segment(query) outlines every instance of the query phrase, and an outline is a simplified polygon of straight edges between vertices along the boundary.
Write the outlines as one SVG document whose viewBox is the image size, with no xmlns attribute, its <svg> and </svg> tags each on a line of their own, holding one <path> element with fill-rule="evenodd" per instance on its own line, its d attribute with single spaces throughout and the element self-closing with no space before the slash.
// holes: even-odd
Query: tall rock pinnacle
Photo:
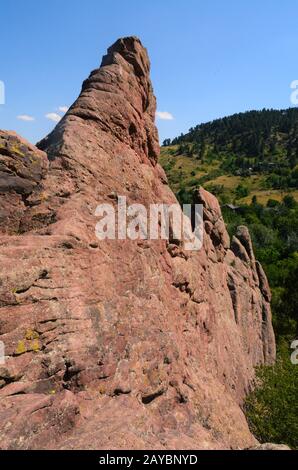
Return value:
<svg viewBox="0 0 298 470">
<path fill-rule="evenodd" d="M 156 103 L 149 75 L 150 65 L 147 52 L 136 37 L 128 37 L 119 40 L 108 49 L 108 53 L 102 59 L 101 67 L 93 71 L 83 84 L 82 91 L 78 99 L 73 105 L 62 122 L 49 138 L 49 142 L 56 141 L 57 132 L 61 125 L 63 129 L 74 116 L 85 121 L 93 121 L 96 127 L 118 139 L 123 143 L 128 145 L 138 153 L 140 160 L 144 162 L 149 158 L 154 165 L 159 153 L 159 146 L 157 130 L 154 124 L 156 107 Z M 47 139 L 38 146 L 44 149 L 47 145 Z"/>
<path fill-rule="evenodd" d="M 202 188 L 198 188 L 197 199 L 204 207 L 204 246 L 199 252 L 185 252 L 179 245 L 163 240 L 98 240 L 95 235 L 97 204 L 109 202 L 116 206 L 118 196 L 126 196 L 128 203 L 176 203 L 175 198 L 157 161 L 159 149 L 157 131 L 154 124 L 155 101 L 150 80 L 148 55 L 138 38 L 130 37 L 118 40 L 103 58 L 100 68 L 92 72 L 83 85 L 81 94 L 50 135 L 41 141 L 36 148 L 14 134 L 2 131 L 0 137 L 0 339 L 5 345 L 6 361 L 0 368 L 0 423 L 1 449 L 48 448 L 52 449 L 199 448 L 246 448 L 256 444 L 240 406 L 253 381 L 255 364 L 274 361 L 275 346 L 271 320 L 269 287 L 264 272 L 254 257 L 249 232 L 242 226 L 230 243 L 217 199 Z"/>
</svg>

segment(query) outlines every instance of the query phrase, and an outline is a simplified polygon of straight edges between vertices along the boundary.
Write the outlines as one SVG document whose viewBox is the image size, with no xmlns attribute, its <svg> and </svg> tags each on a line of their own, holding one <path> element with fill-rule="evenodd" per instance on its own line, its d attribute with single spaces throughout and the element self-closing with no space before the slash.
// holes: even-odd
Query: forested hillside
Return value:
<svg viewBox="0 0 298 470">
<path fill-rule="evenodd" d="M 278 358 L 276 367 L 263 369 L 258 372 L 264 387 L 255 391 L 248 399 L 246 410 L 254 433 L 263 441 L 284 442 L 295 448 L 298 442 L 297 409 L 296 401 L 292 399 L 297 392 L 298 374 L 298 367 L 290 363 L 290 344 L 298 335 L 297 285 L 298 281 L 298 107 L 282 111 L 271 110 L 253 111 L 237 114 L 194 127 L 186 134 L 172 140 L 166 139 L 162 148 L 160 160 L 168 176 L 170 184 L 180 203 L 195 202 L 197 188 L 201 185 L 218 197 L 229 233 L 233 235 L 237 226 L 242 224 L 248 226 L 251 234 L 257 259 L 262 263 L 268 277 L 272 292 L 272 306 L 274 327 L 278 345 Z"/>
<path fill-rule="evenodd" d="M 197 184 L 211 185 L 212 191 L 227 202 L 232 200 L 243 199 L 251 194 L 262 197 L 263 201 L 268 199 L 271 194 L 275 195 L 275 199 L 281 200 L 285 193 L 292 192 L 295 198 L 298 194 L 298 108 L 291 108 L 283 111 L 272 110 L 252 111 L 236 114 L 191 128 L 189 132 L 172 140 L 166 139 L 163 146 L 161 159 L 176 190 L 180 189 L 188 191 Z M 181 164 L 180 156 L 187 157 L 188 161 Z"/>
</svg>

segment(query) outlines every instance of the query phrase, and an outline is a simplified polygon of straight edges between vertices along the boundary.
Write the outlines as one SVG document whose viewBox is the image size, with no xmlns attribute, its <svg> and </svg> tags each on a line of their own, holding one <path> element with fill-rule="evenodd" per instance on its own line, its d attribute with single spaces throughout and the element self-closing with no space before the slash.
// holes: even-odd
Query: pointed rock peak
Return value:
<svg viewBox="0 0 298 470">
<path fill-rule="evenodd" d="M 65 143 L 66 135 L 70 142 L 74 142 L 78 136 L 86 132 L 86 126 L 89 126 L 89 140 L 94 133 L 92 139 L 99 142 L 108 135 L 126 145 L 126 152 L 130 149 L 134 150 L 142 163 L 151 163 L 155 166 L 159 152 L 159 141 L 155 121 L 156 101 L 150 79 L 150 64 L 147 52 L 137 37 L 126 37 L 118 40 L 108 49 L 108 53 L 103 57 L 101 67 L 91 72 L 90 76 L 83 83 L 81 94 L 51 134 L 37 145 L 47 152 L 50 159 L 55 159 L 60 151 L 65 157 L 70 147 L 61 149 L 61 144 Z M 69 159 L 73 159 L 74 150 L 69 155 Z M 74 117 L 79 118 L 81 122 L 77 119 L 74 125 Z M 97 133 L 104 132 L 105 137 Z M 80 131 L 77 126 L 83 127 Z"/>
<path fill-rule="evenodd" d="M 133 36 L 118 39 L 112 46 L 108 48 L 108 54 L 103 57 L 102 61 L 101 66 L 109 65 L 113 63 L 117 63 L 117 56 L 118 54 L 134 67 L 134 71 L 136 75 L 140 77 L 149 75 L 150 67 L 150 63 L 147 51 L 143 46 L 141 42 L 138 37 Z"/>
</svg>

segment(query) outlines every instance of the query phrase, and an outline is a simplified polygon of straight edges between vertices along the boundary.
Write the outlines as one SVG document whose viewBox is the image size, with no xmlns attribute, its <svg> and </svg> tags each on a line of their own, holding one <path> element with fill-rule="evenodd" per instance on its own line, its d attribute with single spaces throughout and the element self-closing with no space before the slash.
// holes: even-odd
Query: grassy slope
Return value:
<svg viewBox="0 0 298 470">
<path fill-rule="evenodd" d="M 253 195 L 257 196 L 258 202 L 265 205 L 269 199 L 274 199 L 280 202 L 286 194 L 291 194 L 298 202 L 298 190 L 276 190 L 266 188 L 265 179 L 265 175 L 259 174 L 253 174 L 250 176 L 239 176 L 233 175 L 219 168 L 222 161 L 216 160 L 202 162 L 191 156 L 177 154 L 179 146 L 176 145 L 166 147 L 162 147 L 159 161 L 165 170 L 169 179 L 170 186 L 176 194 L 183 185 L 190 191 L 201 184 L 206 188 L 216 193 L 214 186 L 222 186 L 221 193 L 225 202 L 233 202 L 239 204 L 246 204 L 251 202 Z M 242 197 L 237 197 L 236 187 L 240 185 L 245 185 L 249 190 L 248 196 Z M 204 176 L 205 181 L 201 180 Z"/>
</svg>

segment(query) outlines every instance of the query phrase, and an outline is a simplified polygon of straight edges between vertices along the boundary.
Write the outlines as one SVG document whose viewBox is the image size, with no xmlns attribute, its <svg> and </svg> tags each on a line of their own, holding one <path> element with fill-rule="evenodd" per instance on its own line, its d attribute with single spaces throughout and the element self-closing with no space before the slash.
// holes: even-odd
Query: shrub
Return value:
<svg viewBox="0 0 298 470">
<path fill-rule="evenodd" d="M 235 192 L 237 199 L 240 199 L 245 197 L 248 196 L 249 192 L 249 189 L 245 186 L 241 184 L 236 187 Z"/>
<path fill-rule="evenodd" d="M 279 206 L 279 201 L 278 201 L 274 199 L 268 199 L 267 203 L 267 207 L 272 208 Z"/>
<path fill-rule="evenodd" d="M 287 195 L 283 198 L 283 202 L 285 206 L 291 209 L 291 208 L 295 208 L 296 204 L 296 202 L 293 196 L 291 195 Z"/>
<path fill-rule="evenodd" d="M 251 430 L 256 437 L 262 442 L 266 442 L 281 443 L 289 445 L 292 449 L 298 449 L 298 403 L 297 399 L 298 381 L 298 366 L 291 363 L 290 357 L 292 352 L 289 348 L 287 343 L 284 340 L 279 347 L 278 358 L 275 365 L 270 367 L 267 366 L 258 368 L 257 375 L 259 382 L 259 386 L 246 398 L 245 409 Z"/>
</svg>

